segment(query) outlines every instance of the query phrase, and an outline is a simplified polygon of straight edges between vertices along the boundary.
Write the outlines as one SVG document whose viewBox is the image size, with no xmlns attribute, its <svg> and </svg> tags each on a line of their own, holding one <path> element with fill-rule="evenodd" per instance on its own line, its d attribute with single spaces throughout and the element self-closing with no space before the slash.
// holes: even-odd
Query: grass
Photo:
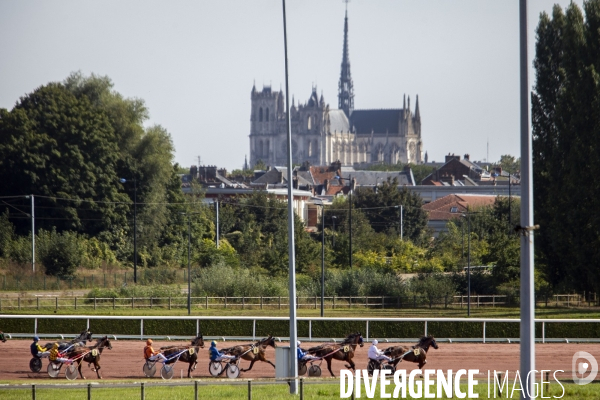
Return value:
<svg viewBox="0 0 600 400">
<path fill-rule="evenodd" d="M 78 306 L 78 308 L 68 307 L 47 307 L 20 309 L 7 309 L 2 307 L 1 314 L 26 315 L 42 314 L 75 315 L 156 316 L 173 315 L 171 316 L 182 316 L 187 315 L 187 308 L 176 308 L 169 310 L 165 308 L 122 308 L 102 307 L 98 306 L 96 310 L 89 306 L 85 307 Z M 367 314 L 365 308 L 352 308 L 340 309 L 325 309 L 325 317 L 367 317 L 375 318 L 379 317 L 404 318 L 412 317 L 419 318 L 442 317 L 467 317 L 466 309 L 456 308 L 445 308 L 389 309 L 369 309 Z M 192 316 L 274 316 L 289 317 L 288 309 L 242 309 L 238 307 L 219 308 L 192 308 Z M 579 318 L 583 319 L 600 318 L 600 310 L 584 308 L 563 308 L 545 307 L 536 309 L 536 318 L 569 319 Z M 495 308 L 488 307 L 484 308 L 471 308 L 471 317 L 500 318 L 519 318 L 520 314 L 519 308 Z M 297 311 L 298 317 L 320 317 L 320 309 L 308 309 L 302 308 Z"/>
<path fill-rule="evenodd" d="M 199 384 L 198 389 L 198 399 L 214 399 L 225 398 L 233 400 L 249 398 L 247 382 L 242 380 L 237 384 L 211 385 Z M 145 399 L 150 400 L 168 399 L 173 400 L 194 399 L 194 385 L 171 387 L 162 387 L 146 382 L 145 387 Z M 52 400 L 65 400 L 86 398 L 88 389 L 84 386 L 74 386 L 74 388 L 36 388 L 37 399 Z M 305 382 L 303 391 L 305 399 L 315 399 L 324 400 L 340 398 L 340 385 L 338 380 L 334 383 L 317 383 Z M 140 399 L 140 387 L 133 387 L 95 388 L 92 383 L 92 400 L 111 400 L 117 398 L 121 400 Z M 260 385 L 255 382 L 252 386 L 252 398 L 270 400 L 299 398 L 289 394 L 288 386 L 284 384 L 270 385 Z M 565 387 L 565 395 L 561 398 L 566 400 L 581 399 L 598 399 L 600 395 L 600 384 L 596 383 L 583 386 L 562 383 Z M 0 388 L 0 397 L 4 400 L 18 400 L 32 397 L 32 388 L 23 389 L 16 389 Z M 553 381 L 549 391 L 544 390 L 544 396 L 559 396 L 563 393 L 561 387 Z M 474 392 L 479 394 L 479 398 L 487 398 L 487 382 L 480 380 Z M 379 384 L 375 392 L 375 399 L 381 398 Z M 361 392 L 361 398 L 367 398 L 364 386 Z M 512 398 L 519 398 L 520 391 L 515 391 Z M 466 393 L 467 387 L 463 383 L 460 390 Z M 393 384 L 387 390 L 388 394 L 393 392 Z M 493 389 L 490 395 L 493 399 Z M 435 394 L 435 385 L 432 389 Z M 24 382 L 19 382 L 20 387 Z M 411 399 L 414 397 L 406 396 Z"/>
</svg>

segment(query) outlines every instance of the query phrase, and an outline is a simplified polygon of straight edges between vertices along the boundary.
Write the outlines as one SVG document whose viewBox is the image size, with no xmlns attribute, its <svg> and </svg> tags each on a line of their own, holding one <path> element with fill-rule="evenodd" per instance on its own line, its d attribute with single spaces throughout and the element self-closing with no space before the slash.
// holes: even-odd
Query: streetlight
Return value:
<svg viewBox="0 0 600 400">
<path fill-rule="evenodd" d="M 396 209 L 400 208 L 400 237 L 402 241 L 403 239 L 403 205 L 398 205 L 400 206 L 395 206 Z"/>
<path fill-rule="evenodd" d="M 200 214 L 198 213 L 190 213 L 180 212 L 181 215 L 187 216 L 188 220 L 188 292 L 187 301 L 188 315 L 191 315 L 191 253 L 191 215 Z"/>
<path fill-rule="evenodd" d="M 214 202 L 216 210 L 216 247 L 218 250 L 219 246 L 219 238 L 220 234 L 219 229 L 219 203 L 218 199 L 215 199 Z"/>
<path fill-rule="evenodd" d="M 321 219 L 322 240 L 321 269 L 321 313 L 321 317 L 324 317 L 324 309 L 325 279 L 325 262 L 324 251 L 325 241 L 324 237 L 325 219 L 324 205 L 325 204 L 321 203 L 322 212 Z"/>
<path fill-rule="evenodd" d="M 137 228 L 136 224 L 137 206 L 137 180 L 133 178 L 134 186 L 134 232 L 133 236 L 134 240 L 134 283 L 137 283 Z M 121 183 L 126 183 L 127 179 L 123 178 L 119 178 Z"/>
<path fill-rule="evenodd" d="M 335 224 L 337 217 L 338 216 L 332 216 L 333 229 L 332 236 L 332 248 L 335 249 Z"/>
<path fill-rule="evenodd" d="M 470 214 L 467 210 L 467 214 L 462 214 L 461 217 L 466 217 L 468 222 L 468 245 L 467 266 L 468 286 L 468 290 L 467 294 L 468 298 L 468 315 L 470 318 L 470 310 L 471 300 L 470 295 L 471 291 L 471 287 L 470 264 L 470 253 L 471 231 L 470 218 Z"/>
</svg>

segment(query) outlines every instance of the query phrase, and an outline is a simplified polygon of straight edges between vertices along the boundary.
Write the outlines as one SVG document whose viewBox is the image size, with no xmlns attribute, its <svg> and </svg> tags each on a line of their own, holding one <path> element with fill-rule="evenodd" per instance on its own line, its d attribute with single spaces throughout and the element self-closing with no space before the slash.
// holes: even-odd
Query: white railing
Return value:
<svg viewBox="0 0 600 400">
<path fill-rule="evenodd" d="M 117 335 L 106 333 L 115 338 L 136 339 L 142 339 L 147 337 L 144 331 L 144 320 L 196 320 L 196 335 L 200 334 L 200 322 L 206 320 L 239 320 L 252 321 L 252 333 L 241 337 L 256 339 L 256 321 L 289 321 L 288 317 L 220 316 L 110 316 L 88 315 L 0 315 L 0 321 L 7 319 L 34 319 L 34 325 L 31 334 L 27 333 L 22 334 L 5 332 L 10 337 L 31 337 L 38 334 L 38 319 L 64 319 L 85 320 L 87 329 L 91 328 L 90 321 L 97 320 L 140 320 L 140 335 Z M 470 338 L 438 338 L 439 340 L 458 341 L 487 341 L 499 341 L 518 342 L 518 338 L 497 337 L 493 338 L 486 336 L 486 323 L 519 323 L 520 319 L 510 318 L 364 318 L 314 317 L 298 317 L 297 321 L 308 321 L 308 336 L 304 340 L 313 341 L 312 328 L 313 321 L 365 322 L 365 338 L 369 340 L 369 330 L 371 322 L 423 322 L 423 335 L 428 335 L 428 323 L 435 322 L 457 322 L 482 323 L 482 337 Z M 554 341 L 583 341 L 587 342 L 600 341 L 600 338 L 584 339 L 574 337 L 546 339 L 546 324 L 561 323 L 600 323 L 600 319 L 535 319 L 535 323 L 541 323 L 541 336 L 535 339 L 543 343 Z M 386 338 L 395 341 L 417 340 L 415 338 Z M 239 339 L 241 336 L 233 336 L 229 337 L 215 336 L 224 340 Z M 282 336 L 279 340 L 290 340 Z M 61 336 L 58 333 L 53 336 Z M 64 334 L 62 336 L 73 336 Z"/>
</svg>

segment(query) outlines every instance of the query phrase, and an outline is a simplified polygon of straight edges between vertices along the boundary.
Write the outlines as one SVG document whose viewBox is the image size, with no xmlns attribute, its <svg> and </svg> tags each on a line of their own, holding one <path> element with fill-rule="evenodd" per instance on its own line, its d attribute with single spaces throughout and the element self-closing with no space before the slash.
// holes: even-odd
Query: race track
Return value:
<svg viewBox="0 0 600 400">
<path fill-rule="evenodd" d="M 519 344 L 458 344 L 440 343 L 438 350 L 431 348 L 428 355 L 427 369 L 457 370 L 462 369 L 478 369 L 480 373 L 479 378 L 487 377 L 487 370 L 514 371 L 519 369 Z M 105 349 L 101 357 L 101 371 L 104 379 L 144 379 L 142 371 L 144 342 L 137 340 L 112 340 L 112 350 Z M 20 380 L 24 382 L 44 380 L 65 382 L 64 367 L 57 379 L 50 379 L 45 371 L 49 360 L 44 359 L 41 373 L 32 373 L 29 369 L 30 354 L 29 350 L 30 340 L 9 340 L 5 343 L 0 343 L 0 380 Z M 573 354 L 578 351 L 586 351 L 600 361 L 600 344 L 553 344 L 536 344 L 536 370 L 563 370 L 567 372 L 556 375 L 564 378 L 571 377 L 571 365 Z M 275 378 L 275 369 L 267 363 L 257 362 L 252 370 L 241 374 L 239 378 Z M 192 378 L 209 378 L 208 365 L 208 341 L 205 348 L 201 349 L 197 370 L 192 372 Z M 358 347 L 354 360 L 358 368 L 366 368 L 369 342 L 362 348 Z M 173 379 L 181 377 L 181 370 L 185 379 L 187 372 L 187 363 L 177 362 Z M 82 370 L 87 379 L 97 379 L 95 374 L 85 363 Z M 345 367 L 342 361 L 334 361 L 332 367 L 337 378 L 341 369 Z M 414 370 L 417 364 L 404 362 L 399 365 L 399 369 Z M 181 343 L 179 342 L 155 341 L 154 348 Z M 275 363 L 275 350 L 269 346 L 267 350 L 267 358 Z M 219 342 L 219 348 L 248 343 L 230 342 Z M 329 377 L 325 361 L 321 366 L 323 372 L 321 377 Z M 241 361 L 240 368 L 248 368 L 249 362 Z M 392 344 L 380 343 L 379 348 L 381 349 Z M 309 347 L 315 344 L 303 342 L 303 347 Z M 153 379 L 161 379 L 159 370 Z"/>
</svg>

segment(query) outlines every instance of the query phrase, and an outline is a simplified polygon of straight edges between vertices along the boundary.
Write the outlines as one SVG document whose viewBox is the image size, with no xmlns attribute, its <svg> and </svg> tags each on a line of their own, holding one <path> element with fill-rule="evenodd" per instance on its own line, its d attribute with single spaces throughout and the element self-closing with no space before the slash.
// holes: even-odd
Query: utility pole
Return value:
<svg viewBox="0 0 600 400">
<path fill-rule="evenodd" d="M 31 213 L 32 235 L 32 270 L 35 274 L 35 217 L 34 200 L 34 196 L 35 195 L 31 194 Z"/>
</svg>

